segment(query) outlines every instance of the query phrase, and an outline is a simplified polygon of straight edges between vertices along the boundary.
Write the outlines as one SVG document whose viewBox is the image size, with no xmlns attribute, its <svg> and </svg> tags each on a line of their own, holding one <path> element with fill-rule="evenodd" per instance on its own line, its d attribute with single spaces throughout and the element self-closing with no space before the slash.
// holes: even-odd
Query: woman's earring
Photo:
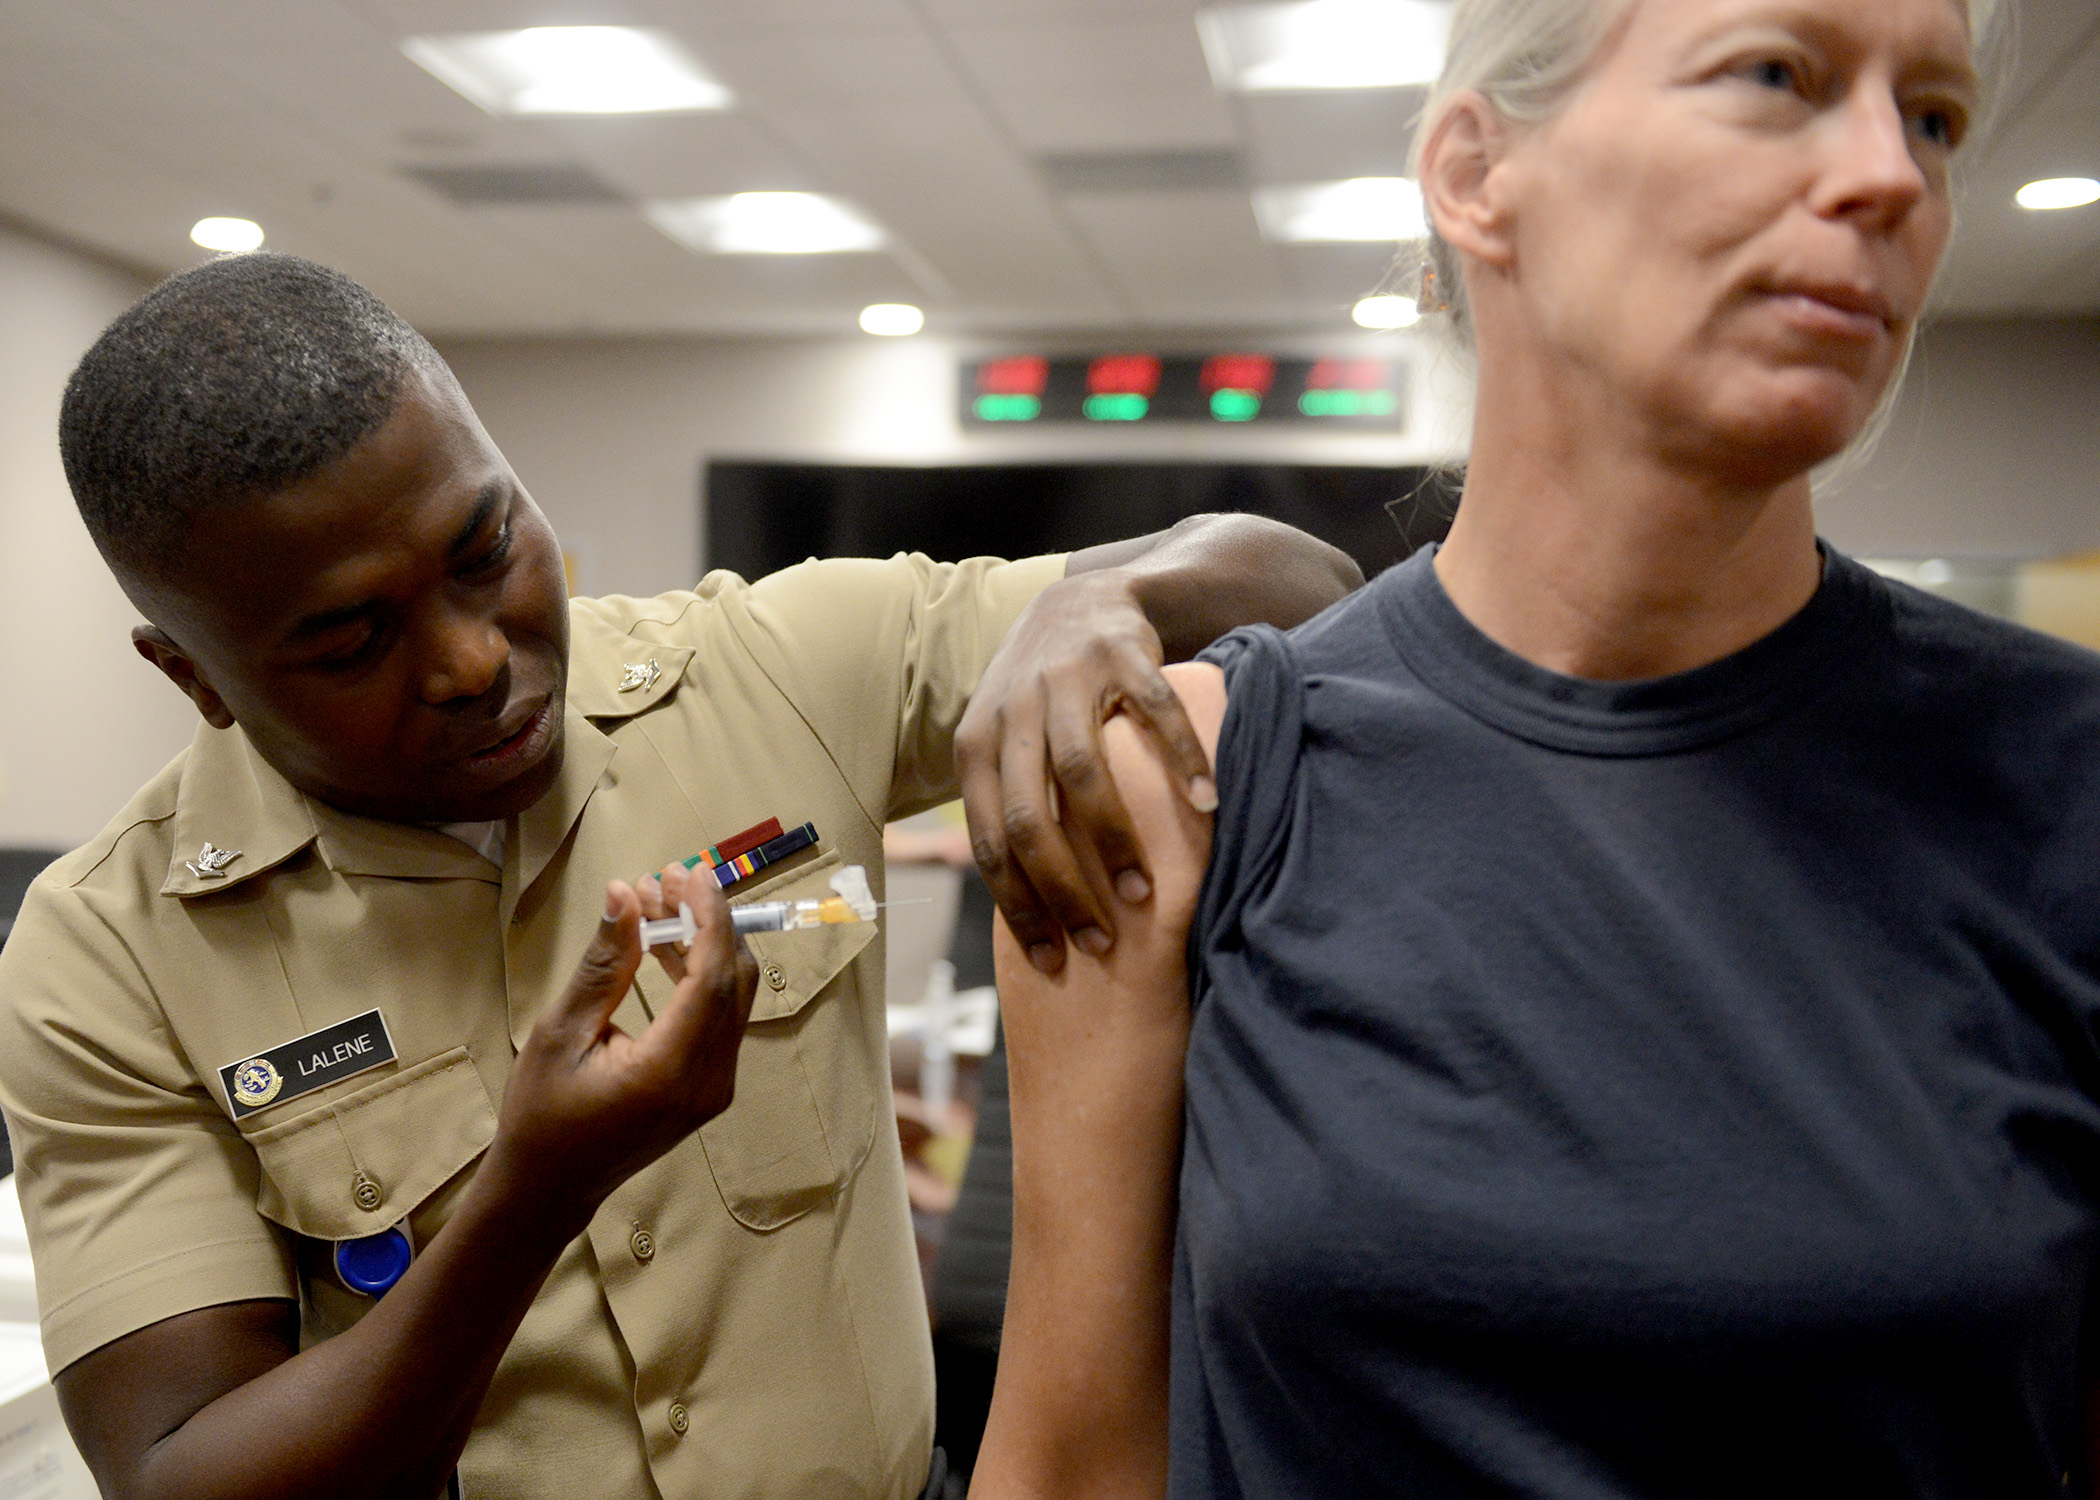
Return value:
<svg viewBox="0 0 2100 1500">
<path fill-rule="evenodd" d="M 1418 312 L 1424 315 L 1449 312 L 1451 304 L 1433 265 L 1425 265 L 1421 273 L 1417 303 Z"/>
</svg>

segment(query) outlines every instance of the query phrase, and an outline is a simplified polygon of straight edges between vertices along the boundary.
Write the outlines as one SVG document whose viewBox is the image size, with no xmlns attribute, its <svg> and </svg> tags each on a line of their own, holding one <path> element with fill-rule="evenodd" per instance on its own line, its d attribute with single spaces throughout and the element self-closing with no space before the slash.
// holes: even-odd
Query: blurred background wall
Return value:
<svg viewBox="0 0 2100 1500">
<path fill-rule="evenodd" d="M 145 289 L 144 278 L 110 262 L 0 226 L 0 706 L 0 846 L 70 847 L 93 833 L 188 740 L 194 712 L 132 649 L 128 633 L 139 617 L 115 585 L 77 518 L 64 479 L 55 437 L 59 399 L 67 376 L 96 333 Z"/>
</svg>

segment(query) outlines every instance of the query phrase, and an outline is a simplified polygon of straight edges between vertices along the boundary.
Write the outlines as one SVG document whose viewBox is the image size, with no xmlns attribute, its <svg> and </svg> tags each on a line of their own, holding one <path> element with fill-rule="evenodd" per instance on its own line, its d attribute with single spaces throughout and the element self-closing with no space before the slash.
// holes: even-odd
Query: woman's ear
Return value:
<svg viewBox="0 0 2100 1500">
<path fill-rule="evenodd" d="M 1507 265 L 1513 257 L 1514 241 L 1508 206 L 1510 197 L 1499 169 L 1510 142 L 1508 124 L 1483 95 L 1469 89 L 1450 96 L 1428 124 L 1429 133 L 1418 159 L 1426 215 L 1444 241 L 1467 257 L 1493 265 Z"/>
<path fill-rule="evenodd" d="M 224 701 L 202 676 L 194 662 L 179 644 L 157 627 L 142 625 L 133 628 L 132 638 L 136 651 L 165 675 L 191 700 L 207 723 L 218 729 L 230 728 L 236 720 Z"/>
</svg>

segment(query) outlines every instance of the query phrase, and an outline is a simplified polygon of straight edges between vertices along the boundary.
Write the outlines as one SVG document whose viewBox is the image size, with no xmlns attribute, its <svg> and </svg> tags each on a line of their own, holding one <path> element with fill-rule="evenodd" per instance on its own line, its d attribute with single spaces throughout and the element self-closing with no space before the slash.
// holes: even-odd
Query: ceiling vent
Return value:
<svg viewBox="0 0 2100 1500">
<path fill-rule="evenodd" d="M 425 185 L 461 207 L 606 205 L 627 202 L 626 197 L 586 167 L 573 163 L 536 164 L 434 165 L 402 165 L 399 172 Z"/>
<path fill-rule="evenodd" d="M 1076 195 L 1237 190 L 1245 187 L 1245 174 L 1239 155 L 1230 149 L 1064 154 L 1039 157 L 1036 163 L 1049 187 L 1061 195 Z"/>
</svg>

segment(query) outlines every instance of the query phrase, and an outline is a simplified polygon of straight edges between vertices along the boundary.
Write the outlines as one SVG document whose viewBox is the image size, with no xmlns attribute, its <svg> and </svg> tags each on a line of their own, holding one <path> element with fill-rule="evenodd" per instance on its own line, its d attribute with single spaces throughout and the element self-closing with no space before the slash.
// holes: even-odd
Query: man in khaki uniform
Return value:
<svg viewBox="0 0 2100 1500">
<path fill-rule="evenodd" d="M 501 1496 L 915 1496 L 928 1479 L 933 1380 L 889 1092 L 879 924 L 754 936 L 737 955 L 712 881 L 665 882 L 701 919 L 687 979 L 640 960 L 633 924 L 664 901 L 607 879 L 662 868 L 764 820 L 815 825 L 816 845 L 734 886 L 733 900 L 821 896 L 842 864 L 865 865 L 880 894 L 882 824 L 955 795 L 954 730 L 1012 623 L 1066 573 L 1068 562 L 814 561 L 754 583 L 715 573 L 690 593 L 560 603 L 551 537 L 437 360 L 401 326 L 394 390 L 343 377 L 314 399 L 377 407 L 340 454 L 198 507 L 148 565 L 121 515 L 89 523 L 149 619 L 140 646 L 205 712 L 196 741 L 101 833 L 38 880 L 0 962 L 0 1082 L 36 1259 L 47 1353 L 75 1432 L 108 1495 L 409 1495 Z M 126 318 L 236 323 L 228 351 L 286 337 L 306 369 L 313 326 L 340 343 L 399 323 L 351 283 L 285 257 L 177 277 Z M 335 1252 L 399 1226 L 415 1259 L 382 1301 L 352 1290 Z M 68 463 L 78 493 L 121 414 L 69 393 Z M 1233 552 L 1223 542 L 1158 565 L 1186 583 Z M 1257 613 L 1288 618 L 1323 603 L 1318 590 Z M 1140 571 L 1160 548 L 1116 554 Z M 204 380 L 180 399 L 222 400 Z"/>
</svg>

